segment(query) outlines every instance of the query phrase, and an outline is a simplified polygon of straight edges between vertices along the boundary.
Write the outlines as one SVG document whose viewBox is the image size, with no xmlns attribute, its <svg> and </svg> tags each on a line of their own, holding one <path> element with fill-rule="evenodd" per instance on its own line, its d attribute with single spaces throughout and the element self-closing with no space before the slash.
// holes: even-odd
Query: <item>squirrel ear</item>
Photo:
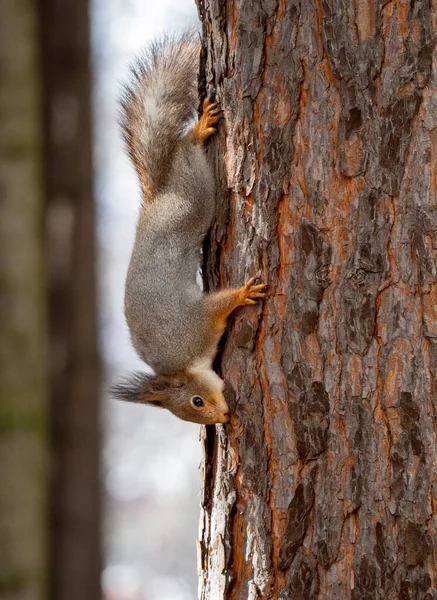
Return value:
<svg viewBox="0 0 437 600">
<path fill-rule="evenodd" d="M 157 390 L 153 384 L 158 380 L 156 376 L 150 375 L 143 373 L 137 372 L 131 374 L 122 381 L 111 387 L 111 394 L 116 398 L 120 400 L 137 403 L 149 403 L 155 406 L 162 406 L 162 397 L 163 387 L 158 386 Z"/>
<path fill-rule="evenodd" d="M 149 404 L 156 406 L 163 407 L 171 399 L 171 388 L 181 387 L 186 384 L 187 380 L 186 376 L 182 373 L 178 373 L 169 375 L 150 375 L 138 372 L 130 375 L 123 381 L 115 385 L 111 389 L 111 393 L 118 399 L 131 402 Z"/>
</svg>

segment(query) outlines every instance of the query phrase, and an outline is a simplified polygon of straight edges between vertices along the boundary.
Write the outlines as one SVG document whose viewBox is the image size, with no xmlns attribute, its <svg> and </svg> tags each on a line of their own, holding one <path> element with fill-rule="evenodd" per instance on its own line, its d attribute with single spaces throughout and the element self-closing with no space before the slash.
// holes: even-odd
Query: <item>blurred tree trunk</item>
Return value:
<svg viewBox="0 0 437 600">
<path fill-rule="evenodd" d="M 43 52 L 45 137 L 47 142 L 45 160 L 45 178 L 47 194 L 48 280 L 50 296 L 50 349 L 53 464 L 52 477 L 52 524 L 51 557 L 53 572 L 51 596 L 57 600 L 97 600 L 100 596 L 100 577 L 101 567 L 100 542 L 99 424 L 99 382 L 100 370 L 97 349 L 96 322 L 96 281 L 95 230 L 93 192 L 89 6 L 87 0 L 41 0 L 41 35 Z"/>
<path fill-rule="evenodd" d="M 41 600 L 46 597 L 47 563 L 46 559 L 47 449 L 46 438 L 47 404 L 44 315 L 45 311 L 44 279 L 42 266 L 43 248 L 42 205 L 43 200 L 40 172 L 41 146 L 38 55 L 37 16 L 35 3 L 7 0 L 2 3 L 0 23 L 0 474 L 0 598 L 6 600 Z"/>
<path fill-rule="evenodd" d="M 437 64 L 433 38 L 437 17 L 436 1 L 407 1 L 279 0 L 198 0 L 205 36 L 205 92 L 215 92 L 225 112 L 218 139 L 211 144 L 224 193 L 205 262 L 210 287 L 238 286 L 258 271 L 271 290 L 264 306 L 241 309 L 230 324 L 220 363 L 233 416 L 231 426 L 205 429 L 203 436 L 205 453 L 200 552 L 202 600 L 253 600 L 262 598 L 304 600 L 434 600 L 437 596 Z"/>
</svg>

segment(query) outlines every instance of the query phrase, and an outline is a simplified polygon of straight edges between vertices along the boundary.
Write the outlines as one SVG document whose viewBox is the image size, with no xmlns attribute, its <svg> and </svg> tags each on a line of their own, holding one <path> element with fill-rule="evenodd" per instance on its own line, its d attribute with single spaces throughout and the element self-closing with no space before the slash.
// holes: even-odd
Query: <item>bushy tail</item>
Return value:
<svg viewBox="0 0 437 600">
<path fill-rule="evenodd" d="M 192 117 L 198 101 L 197 82 L 200 45 L 197 33 L 187 32 L 177 37 L 166 37 L 151 44 L 137 61 L 132 70 L 132 81 L 126 88 L 122 99 L 123 117 L 122 123 L 129 153 L 139 175 L 144 201 L 149 203 L 158 191 L 168 169 L 175 144 L 184 132 L 188 122 Z"/>
</svg>

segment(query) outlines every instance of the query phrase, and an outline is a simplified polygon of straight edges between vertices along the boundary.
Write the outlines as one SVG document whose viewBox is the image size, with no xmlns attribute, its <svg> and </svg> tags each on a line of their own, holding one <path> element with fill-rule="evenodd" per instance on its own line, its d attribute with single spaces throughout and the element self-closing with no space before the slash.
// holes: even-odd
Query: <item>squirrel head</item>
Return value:
<svg viewBox="0 0 437 600">
<path fill-rule="evenodd" d="M 122 400 L 154 406 L 167 409 L 182 420 L 203 424 L 228 423 L 230 415 L 228 406 L 222 392 L 223 382 L 213 371 L 209 370 L 183 371 L 170 374 L 149 375 L 142 373 L 135 373 L 131 375 L 124 381 L 114 386 L 111 391 L 114 396 Z"/>
</svg>

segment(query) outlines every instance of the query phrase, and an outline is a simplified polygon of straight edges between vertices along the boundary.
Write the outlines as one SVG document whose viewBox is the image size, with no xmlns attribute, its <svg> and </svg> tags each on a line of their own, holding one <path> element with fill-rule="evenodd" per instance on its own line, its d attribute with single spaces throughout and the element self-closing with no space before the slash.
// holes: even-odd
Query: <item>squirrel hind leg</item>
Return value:
<svg viewBox="0 0 437 600">
<path fill-rule="evenodd" d="M 198 122 L 191 131 L 191 135 L 194 143 L 198 144 L 202 144 L 207 138 L 216 133 L 216 128 L 212 126 L 219 121 L 221 117 L 221 111 L 219 103 L 212 103 L 209 99 L 205 99 L 203 105 L 203 111 Z"/>
</svg>

